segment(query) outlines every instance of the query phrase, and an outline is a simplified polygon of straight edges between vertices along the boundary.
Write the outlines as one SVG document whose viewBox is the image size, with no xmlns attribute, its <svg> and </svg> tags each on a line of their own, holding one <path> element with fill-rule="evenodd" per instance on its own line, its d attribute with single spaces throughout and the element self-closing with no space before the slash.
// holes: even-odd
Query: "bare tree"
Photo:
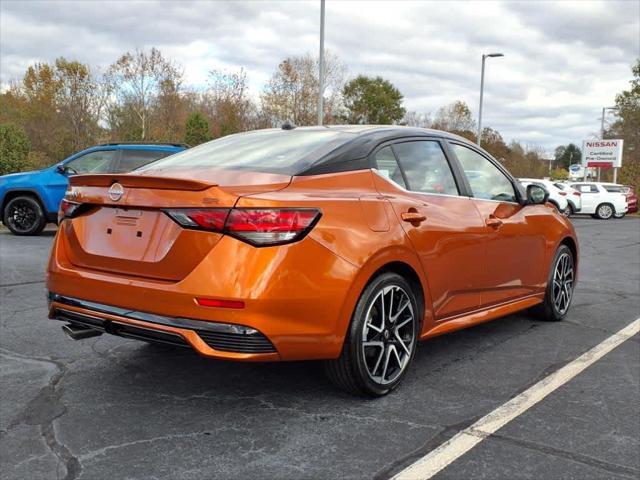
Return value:
<svg viewBox="0 0 640 480">
<path fill-rule="evenodd" d="M 472 117 L 471 110 L 465 102 L 460 101 L 456 101 L 441 108 L 436 113 L 433 124 L 433 128 L 458 134 L 471 139 L 475 139 L 475 134 L 476 124 Z"/>
<path fill-rule="evenodd" d="M 316 120 L 319 83 L 318 76 L 318 60 L 308 54 L 300 57 L 290 57 L 281 62 L 265 88 L 261 97 L 262 108 L 263 112 L 273 125 L 289 120 L 298 125 L 313 125 Z M 326 123 L 331 123 L 339 117 L 341 102 L 341 94 L 344 84 L 346 68 L 335 55 L 329 53 L 325 54 L 325 79 L 323 91 L 324 118 Z"/>
<path fill-rule="evenodd" d="M 171 82 L 175 88 L 181 83 L 182 75 L 181 70 L 165 59 L 158 49 L 152 48 L 148 53 L 137 48 L 134 53 L 127 52 L 111 65 L 107 73 L 107 77 L 114 96 L 117 101 L 116 105 L 112 105 L 115 109 L 115 113 L 133 113 L 136 117 L 139 130 L 139 140 L 147 139 L 148 132 L 150 111 L 154 101 L 160 91 L 162 85 Z"/>
<path fill-rule="evenodd" d="M 429 114 L 420 113 L 415 111 L 408 111 L 403 118 L 400 123 L 401 125 L 414 127 L 427 128 L 431 128 L 432 122 Z"/>
<path fill-rule="evenodd" d="M 203 110 L 211 120 L 213 137 L 218 137 L 237 132 L 249 130 L 253 126 L 257 113 L 257 108 L 249 94 L 247 75 L 243 68 L 236 72 L 231 72 L 219 70 L 213 70 L 209 71 L 208 87 L 203 96 Z"/>
</svg>

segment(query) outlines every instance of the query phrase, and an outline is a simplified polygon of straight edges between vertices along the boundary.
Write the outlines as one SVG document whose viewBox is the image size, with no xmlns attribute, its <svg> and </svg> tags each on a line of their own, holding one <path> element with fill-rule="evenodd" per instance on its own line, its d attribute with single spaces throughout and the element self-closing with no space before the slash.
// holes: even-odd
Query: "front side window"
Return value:
<svg viewBox="0 0 640 480">
<path fill-rule="evenodd" d="M 123 150 L 117 168 L 115 169 L 115 173 L 128 172 L 159 159 L 166 157 L 173 152 L 154 150 L 139 150 Z"/>
<path fill-rule="evenodd" d="M 474 198 L 490 200 L 512 202 L 517 202 L 517 197 L 514 187 L 508 177 L 490 161 L 486 158 L 473 150 L 464 146 L 456 144 L 450 144 L 460 162 L 470 185 Z"/>
<path fill-rule="evenodd" d="M 438 141 L 413 141 L 394 144 L 393 148 L 405 173 L 409 190 L 426 193 L 454 195 L 459 195 L 452 171 L 440 145 Z"/>
<path fill-rule="evenodd" d="M 117 152 L 116 150 L 103 150 L 88 153 L 67 163 L 64 165 L 68 172 L 74 174 L 108 173 Z"/>
<path fill-rule="evenodd" d="M 391 180 L 404 188 L 407 188 L 396 158 L 390 146 L 387 146 L 376 152 L 375 157 L 376 167 L 378 171 L 382 176 Z"/>
</svg>

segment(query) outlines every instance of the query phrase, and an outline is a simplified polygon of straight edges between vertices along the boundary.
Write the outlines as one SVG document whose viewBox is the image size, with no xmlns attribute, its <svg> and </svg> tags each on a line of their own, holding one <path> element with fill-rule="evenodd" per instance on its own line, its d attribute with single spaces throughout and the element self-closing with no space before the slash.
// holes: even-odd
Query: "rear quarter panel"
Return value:
<svg viewBox="0 0 640 480">
<path fill-rule="evenodd" d="M 423 330 L 432 325 L 431 304 L 419 259 L 395 216 L 390 204 L 375 188 L 371 170 L 358 171 L 321 175 L 294 177 L 290 185 L 281 191 L 243 197 L 238 202 L 237 207 L 313 207 L 321 209 L 322 217 L 309 235 L 311 239 L 355 267 L 346 280 L 350 286 L 340 304 L 336 306 L 340 331 L 345 333 L 360 294 L 376 272 L 389 263 L 401 262 L 411 267 L 416 273 L 422 285 L 426 304 Z M 314 264 L 311 257 L 309 263 Z"/>
</svg>

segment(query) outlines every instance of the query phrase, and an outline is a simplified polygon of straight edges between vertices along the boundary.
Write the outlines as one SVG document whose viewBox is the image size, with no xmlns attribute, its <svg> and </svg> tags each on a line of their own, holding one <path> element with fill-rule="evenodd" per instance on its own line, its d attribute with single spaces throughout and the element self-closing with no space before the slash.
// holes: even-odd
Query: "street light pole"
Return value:
<svg viewBox="0 0 640 480">
<path fill-rule="evenodd" d="M 320 30 L 319 64 L 319 83 L 317 121 L 317 125 L 323 125 L 323 100 L 324 78 L 324 35 L 325 13 L 325 0 L 321 0 Z"/>
<path fill-rule="evenodd" d="M 480 91 L 479 109 L 478 122 L 477 141 L 477 145 L 480 146 L 481 145 L 482 123 L 483 96 L 484 85 L 484 81 L 485 65 L 486 58 L 495 57 L 501 57 L 505 56 L 501 53 L 492 53 L 490 54 L 483 54 L 482 57 L 481 80 Z"/>
</svg>

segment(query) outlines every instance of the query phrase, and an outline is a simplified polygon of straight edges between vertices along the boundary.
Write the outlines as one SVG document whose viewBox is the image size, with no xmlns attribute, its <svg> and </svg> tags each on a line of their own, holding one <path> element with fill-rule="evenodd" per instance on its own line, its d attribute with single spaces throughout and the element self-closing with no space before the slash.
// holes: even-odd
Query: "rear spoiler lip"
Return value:
<svg viewBox="0 0 640 480">
<path fill-rule="evenodd" d="M 109 187 L 115 183 L 120 183 L 123 187 L 136 188 L 144 188 L 166 190 L 176 190 L 199 191 L 207 189 L 218 185 L 214 183 L 210 183 L 194 180 L 156 176 L 104 174 L 92 174 L 90 175 L 75 175 L 70 177 L 69 181 L 71 186 Z"/>
</svg>

